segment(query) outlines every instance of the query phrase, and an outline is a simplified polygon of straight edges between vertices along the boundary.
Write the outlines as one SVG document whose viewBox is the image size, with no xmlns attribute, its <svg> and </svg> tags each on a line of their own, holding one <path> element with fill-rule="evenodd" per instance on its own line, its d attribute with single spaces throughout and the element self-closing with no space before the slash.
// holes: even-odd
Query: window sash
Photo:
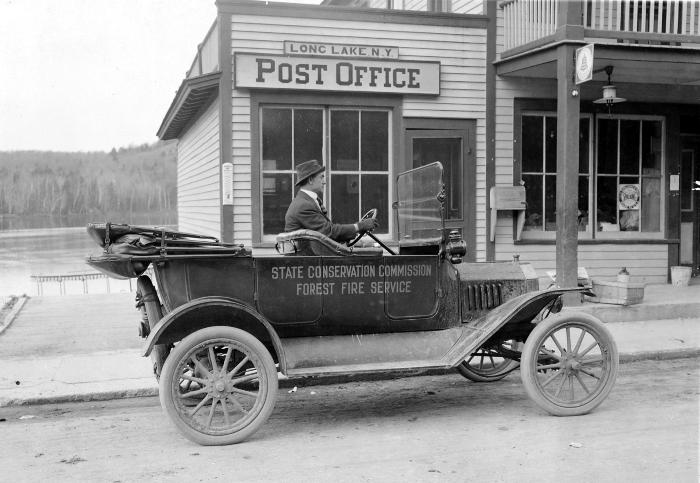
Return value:
<svg viewBox="0 0 700 483">
<path fill-rule="evenodd" d="M 587 194 L 588 216 L 579 220 L 580 225 L 579 238 L 615 239 L 634 238 L 662 239 L 665 235 L 665 185 L 664 181 L 665 165 L 665 119 L 661 116 L 631 115 L 612 115 L 604 118 L 582 113 L 581 120 L 588 120 L 588 167 L 579 165 L 579 187 L 587 185 Z M 556 239 L 556 228 L 548 232 L 547 227 L 556 227 L 551 222 L 547 225 L 547 178 L 556 176 L 547 160 L 547 119 L 556 120 L 556 113 L 545 111 L 523 111 L 521 115 L 521 179 L 537 180 L 536 196 L 538 197 L 539 217 L 538 224 L 526 226 L 521 236 L 526 239 Z M 636 231 L 598 231 L 599 191 L 598 186 L 601 180 L 609 183 L 615 177 L 613 198 L 617 197 L 617 188 L 620 180 L 635 179 L 641 186 L 644 198 L 645 183 L 654 197 L 658 197 L 658 202 L 654 200 L 652 205 L 642 203 L 639 212 L 639 222 Z M 623 122 L 631 121 L 637 124 L 639 129 L 636 171 L 627 173 L 620 169 L 620 130 Z M 615 157 L 615 172 L 599 172 L 600 123 L 611 119 L 616 120 L 616 145 L 611 154 Z M 526 141 L 523 134 L 525 121 L 527 116 L 540 117 L 542 123 L 540 147 L 536 151 L 540 161 L 535 165 L 525 152 Z M 652 168 L 644 165 L 644 121 L 659 122 L 660 138 L 654 148 L 660 158 Z M 652 227 L 658 226 L 658 231 L 645 231 L 644 222 L 644 209 L 651 210 L 648 214 L 653 221 Z M 620 209 L 616 213 L 619 228 Z"/>
<path fill-rule="evenodd" d="M 381 206 L 370 206 L 379 210 L 381 233 L 374 233 L 380 238 L 388 238 L 393 231 L 393 222 L 391 210 L 393 142 L 392 137 L 393 109 L 384 107 L 343 107 L 337 106 L 260 104 L 259 111 L 260 175 L 261 179 L 259 196 L 261 221 L 260 226 L 262 242 L 273 242 L 278 233 L 283 231 L 285 212 L 297 191 L 295 185 L 295 165 L 309 159 L 295 159 L 297 152 L 295 129 L 295 111 L 318 110 L 322 112 L 322 128 L 319 160 L 326 168 L 326 190 L 324 202 L 334 220 L 340 216 L 337 222 L 348 223 L 356 221 L 364 212 L 365 204 L 363 200 L 363 182 L 372 184 L 371 177 L 382 176 L 386 178 L 383 202 Z M 358 164 L 356 169 L 333 169 L 331 155 L 333 134 L 331 127 L 331 117 L 333 112 L 357 112 L 360 119 L 358 145 Z M 363 112 L 386 112 L 386 152 L 385 170 L 362 169 L 362 127 L 361 122 Z M 268 160 L 264 159 L 266 139 L 265 133 L 266 119 L 274 110 L 289 110 L 291 114 L 291 140 L 288 144 L 291 162 L 285 164 L 282 170 Z M 332 183 L 340 176 L 357 176 L 358 180 L 357 186 L 358 194 L 357 212 L 349 213 L 333 216 L 333 196 Z M 279 185 L 283 185 L 287 191 L 280 193 L 279 200 L 274 200 L 273 194 Z M 281 229 L 269 229 L 270 225 Z"/>
<path fill-rule="evenodd" d="M 600 140 L 600 125 L 604 122 L 616 121 L 615 172 L 610 171 L 610 167 L 604 172 L 599 172 L 599 165 L 595 163 L 595 232 L 594 237 L 598 239 L 612 239 L 641 238 L 660 239 L 664 237 L 665 217 L 665 185 L 664 181 L 665 165 L 665 119 L 659 116 L 627 115 L 618 114 L 598 118 L 596 124 L 596 139 Z M 641 206 L 636 211 L 636 229 L 623 230 L 620 224 L 624 218 L 635 218 L 632 213 L 627 217 L 625 212 L 634 210 L 619 210 L 617 195 L 620 184 L 638 184 L 642 192 Z M 660 158 L 656 172 L 644 173 L 644 142 L 651 140 L 644 138 L 644 121 L 659 122 L 660 139 L 657 147 Z M 623 123 L 634 122 L 637 126 L 638 137 L 637 158 L 637 168 L 635 172 L 629 171 L 629 166 L 623 165 L 624 152 L 623 147 Z M 602 221 L 599 184 L 607 184 L 614 189 L 613 203 L 616 218 L 606 221 Z M 645 200 L 645 196 L 657 197 L 659 201 L 653 200 Z M 645 223 L 652 222 L 652 229 L 645 229 Z M 611 231 L 602 231 L 601 227 L 611 228 Z M 612 225 L 601 225 L 601 223 L 612 223 Z"/>
<path fill-rule="evenodd" d="M 533 180 L 538 177 L 536 191 L 540 209 L 538 214 L 539 218 L 538 223 L 526 225 L 521 236 L 526 239 L 555 239 L 556 232 L 556 113 L 541 111 L 526 111 L 521 114 L 521 126 L 525 124 L 524 117 L 541 117 L 540 145 L 537 149 L 538 163 L 531 161 L 527 163 L 531 169 L 527 170 L 523 168 L 521 172 L 521 179 L 526 182 L 526 190 L 533 189 L 532 185 L 528 187 L 527 179 Z M 593 118 L 591 114 L 582 113 L 580 117 L 581 124 L 585 125 L 588 135 L 586 144 L 579 147 L 579 187 L 586 186 L 585 197 L 586 207 L 581 212 L 579 219 L 579 238 L 592 238 L 592 216 L 593 190 L 590 173 L 592 172 L 594 149 L 592 131 Z M 521 127 L 521 145 L 524 149 L 521 153 L 521 165 L 526 166 L 525 142 Z M 579 204 L 583 193 L 579 190 Z M 528 210 L 528 217 L 534 214 Z"/>
</svg>

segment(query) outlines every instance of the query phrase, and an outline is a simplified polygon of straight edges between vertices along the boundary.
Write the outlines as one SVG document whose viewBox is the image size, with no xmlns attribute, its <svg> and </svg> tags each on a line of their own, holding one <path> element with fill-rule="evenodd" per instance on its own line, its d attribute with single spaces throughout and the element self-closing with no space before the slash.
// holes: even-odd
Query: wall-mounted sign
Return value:
<svg viewBox="0 0 700 483">
<path fill-rule="evenodd" d="M 362 58 L 385 58 L 398 59 L 399 55 L 399 48 L 383 46 L 323 43 L 300 42 L 284 41 L 284 52 L 286 55 L 303 56 L 322 56 L 339 57 Z"/>
<path fill-rule="evenodd" d="M 618 204 L 620 210 L 638 210 L 640 207 L 641 195 L 640 184 L 620 184 L 618 187 Z"/>
<path fill-rule="evenodd" d="M 236 53 L 235 57 L 234 72 L 236 88 L 291 89 L 322 91 L 363 92 L 381 93 L 439 95 L 440 91 L 440 62 L 430 62 L 382 60 L 275 56 L 275 55 Z"/>
<path fill-rule="evenodd" d="M 575 71 L 576 77 L 575 82 L 577 85 L 592 79 L 594 56 L 594 44 L 589 44 L 577 49 L 576 48 Z"/>
</svg>

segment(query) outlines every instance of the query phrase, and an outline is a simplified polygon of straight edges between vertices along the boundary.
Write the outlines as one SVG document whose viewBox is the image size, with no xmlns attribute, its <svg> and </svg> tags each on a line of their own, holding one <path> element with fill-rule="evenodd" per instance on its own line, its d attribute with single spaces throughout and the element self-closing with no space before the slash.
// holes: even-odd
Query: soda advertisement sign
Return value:
<svg viewBox="0 0 700 483">
<path fill-rule="evenodd" d="M 275 56 L 273 55 L 235 53 L 234 75 L 236 88 L 290 89 L 322 91 L 359 92 L 428 95 L 440 95 L 440 62 L 432 62 L 333 58 Z"/>
</svg>

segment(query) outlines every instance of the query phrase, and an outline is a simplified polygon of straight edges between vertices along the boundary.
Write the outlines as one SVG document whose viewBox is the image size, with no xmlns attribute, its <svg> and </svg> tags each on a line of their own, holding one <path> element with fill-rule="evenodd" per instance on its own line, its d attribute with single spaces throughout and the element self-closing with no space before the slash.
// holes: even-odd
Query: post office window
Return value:
<svg viewBox="0 0 700 483">
<path fill-rule="evenodd" d="M 334 222 L 347 223 L 357 221 L 369 208 L 378 208 L 379 228 L 377 234 L 390 233 L 391 216 L 389 195 L 390 191 L 391 127 L 391 109 L 370 109 L 337 108 L 330 106 L 260 106 L 262 228 L 262 240 L 269 241 L 284 230 L 284 215 L 297 190 L 295 186 L 295 169 L 298 164 L 315 158 L 325 165 L 327 182 L 324 203 L 328 209 Z"/>
</svg>

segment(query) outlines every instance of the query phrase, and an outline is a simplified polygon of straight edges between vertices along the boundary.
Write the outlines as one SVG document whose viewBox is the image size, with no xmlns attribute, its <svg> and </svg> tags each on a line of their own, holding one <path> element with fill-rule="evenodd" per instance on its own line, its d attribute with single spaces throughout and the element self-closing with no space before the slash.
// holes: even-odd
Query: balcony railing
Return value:
<svg viewBox="0 0 700 483">
<path fill-rule="evenodd" d="M 700 2 L 693 0 L 583 0 L 581 4 L 581 21 L 586 37 L 604 38 L 650 42 L 698 43 L 700 34 Z M 557 6 L 560 0 L 511 0 L 502 3 L 504 22 L 504 49 L 509 50 L 536 41 L 554 33 L 557 26 Z"/>
<path fill-rule="evenodd" d="M 629 0 L 625 1 L 597 0 L 591 0 L 584 2 L 583 15 L 583 25 L 587 28 L 597 30 L 662 34 L 673 35 L 698 35 L 700 31 L 698 21 L 700 9 L 696 1 L 674 0 Z"/>
<path fill-rule="evenodd" d="M 512 0 L 502 4 L 504 19 L 504 49 L 508 50 L 531 42 L 547 36 L 553 34 L 556 28 L 558 0 Z"/>
</svg>

